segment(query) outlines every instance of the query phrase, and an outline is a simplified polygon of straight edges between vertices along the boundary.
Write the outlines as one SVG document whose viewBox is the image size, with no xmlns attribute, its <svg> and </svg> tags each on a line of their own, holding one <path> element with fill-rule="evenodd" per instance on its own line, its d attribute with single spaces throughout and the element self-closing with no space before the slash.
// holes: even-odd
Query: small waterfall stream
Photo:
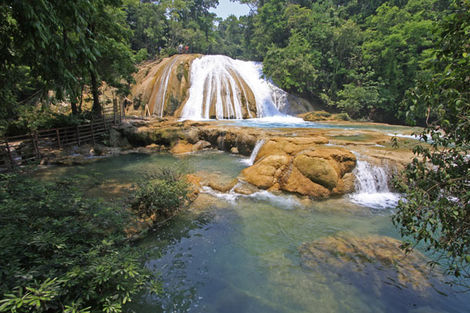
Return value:
<svg viewBox="0 0 470 313">
<path fill-rule="evenodd" d="M 261 149 L 265 142 L 262 138 L 261 140 L 258 140 L 254 147 L 249 159 L 246 159 L 242 161 L 244 163 L 249 166 L 251 166 L 253 165 L 257 155 L 258 155 L 259 150 Z"/>
<path fill-rule="evenodd" d="M 354 171 L 356 178 L 355 186 L 356 192 L 350 196 L 351 200 L 355 203 L 369 207 L 379 209 L 392 208 L 396 206 L 400 198 L 399 194 L 391 192 L 388 185 L 388 177 L 386 169 L 382 167 L 372 165 L 366 161 L 358 160 L 356 168 Z"/>
</svg>

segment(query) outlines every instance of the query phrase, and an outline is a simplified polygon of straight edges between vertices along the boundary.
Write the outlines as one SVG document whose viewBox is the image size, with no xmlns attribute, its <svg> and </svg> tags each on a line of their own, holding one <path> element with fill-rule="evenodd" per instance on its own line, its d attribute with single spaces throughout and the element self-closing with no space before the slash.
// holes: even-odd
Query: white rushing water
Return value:
<svg viewBox="0 0 470 313">
<path fill-rule="evenodd" d="M 236 60 L 220 55 L 209 55 L 193 60 L 191 67 L 191 84 L 189 92 L 189 98 L 182 111 L 182 119 L 201 120 L 213 118 L 221 119 L 226 118 L 243 119 L 243 111 L 248 112 L 248 118 L 282 115 L 279 110 L 287 104 L 287 94 L 262 77 L 262 64 L 255 62 Z M 251 92 L 256 100 L 256 113 L 251 111 L 246 100 Z"/>
<path fill-rule="evenodd" d="M 168 88 L 168 85 L 172 69 L 178 60 L 178 58 L 174 58 L 171 62 L 165 66 L 163 75 L 162 76 L 156 97 L 155 98 L 155 105 L 154 105 L 152 114 L 156 115 L 160 117 L 163 117 L 165 102 L 167 92 Z"/>
<path fill-rule="evenodd" d="M 258 140 L 254 147 L 249 159 L 246 159 L 242 160 L 242 162 L 249 166 L 251 166 L 253 165 L 257 155 L 262 146 L 263 146 L 265 142 L 262 138 L 261 140 Z"/>
<path fill-rule="evenodd" d="M 202 192 L 223 200 L 234 203 L 241 199 L 254 199 L 258 201 L 265 201 L 270 203 L 276 206 L 286 210 L 290 210 L 303 207 L 296 196 L 283 194 L 277 195 L 265 190 L 262 190 L 249 195 L 240 194 L 235 192 L 234 190 L 237 186 L 233 188 L 227 193 L 218 192 L 207 186 L 202 187 Z"/>
<path fill-rule="evenodd" d="M 355 203 L 369 207 L 379 209 L 392 208 L 396 206 L 400 198 L 399 194 L 391 192 L 388 185 L 388 176 L 385 168 L 374 166 L 365 161 L 358 160 L 355 172 L 356 179 L 355 184 L 356 192 L 350 196 L 352 201 Z"/>
</svg>

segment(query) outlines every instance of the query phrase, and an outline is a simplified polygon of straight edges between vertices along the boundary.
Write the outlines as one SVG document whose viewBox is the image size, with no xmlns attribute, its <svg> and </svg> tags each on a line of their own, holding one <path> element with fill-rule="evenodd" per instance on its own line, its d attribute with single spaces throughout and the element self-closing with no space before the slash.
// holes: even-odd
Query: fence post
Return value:
<svg viewBox="0 0 470 313">
<path fill-rule="evenodd" d="M 60 134 L 59 129 L 56 129 L 56 133 L 58 145 L 59 149 L 63 149 L 62 148 L 60 137 Z"/>
<path fill-rule="evenodd" d="M 33 134 L 31 134 L 32 143 L 36 153 L 36 158 L 39 159 L 41 158 L 41 155 L 39 149 L 39 144 L 36 130 Z"/>
<path fill-rule="evenodd" d="M 80 139 L 79 128 L 77 124 L 76 129 L 76 137 L 78 146 L 80 146 Z"/>
<path fill-rule="evenodd" d="M 13 169 L 16 165 L 16 164 L 12 156 L 8 141 L 7 137 L 6 139 L 5 137 L 5 141 L 7 152 L 9 157 L 10 163 L 11 168 Z"/>
<path fill-rule="evenodd" d="M 114 125 L 118 124 L 117 123 L 117 100 L 115 97 L 113 100 L 113 109 Z"/>
<path fill-rule="evenodd" d="M 119 124 L 123 123 L 122 122 L 123 114 L 124 110 L 123 105 L 124 107 L 124 103 L 125 99 L 124 101 L 120 103 L 119 108 Z"/>
<path fill-rule="evenodd" d="M 95 146 L 95 139 L 94 132 L 93 121 L 91 121 L 90 125 L 92 137 L 93 146 Z"/>
</svg>

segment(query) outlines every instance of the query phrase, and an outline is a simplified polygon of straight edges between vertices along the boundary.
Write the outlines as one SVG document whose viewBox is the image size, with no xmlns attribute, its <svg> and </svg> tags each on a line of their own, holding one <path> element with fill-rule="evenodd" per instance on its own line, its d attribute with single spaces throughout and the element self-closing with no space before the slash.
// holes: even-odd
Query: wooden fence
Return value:
<svg viewBox="0 0 470 313">
<path fill-rule="evenodd" d="M 103 140 L 107 135 L 111 127 L 121 123 L 122 119 L 119 109 L 116 106 L 108 108 L 103 108 L 102 117 L 94 120 L 89 123 L 68 127 L 39 130 L 29 134 L 0 138 L 0 169 L 12 169 L 18 166 L 36 162 L 46 155 L 55 150 L 61 150 L 68 147 L 75 146 L 79 146 L 88 143 L 95 144 Z"/>
</svg>

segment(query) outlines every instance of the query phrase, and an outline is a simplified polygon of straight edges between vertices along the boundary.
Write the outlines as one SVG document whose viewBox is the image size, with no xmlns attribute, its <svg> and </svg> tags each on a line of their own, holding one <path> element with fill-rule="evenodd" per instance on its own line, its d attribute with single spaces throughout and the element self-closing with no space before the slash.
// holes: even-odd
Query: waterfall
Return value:
<svg viewBox="0 0 470 313">
<path fill-rule="evenodd" d="M 264 144 L 266 142 L 262 139 L 263 140 L 258 140 L 254 147 L 249 159 L 245 159 L 241 162 L 243 162 L 249 166 L 252 166 L 254 163 L 259 151 Z"/>
<path fill-rule="evenodd" d="M 358 160 L 356 168 L 354 171 L 356 177 L 355 186 L 356 192 L 350 196 L 352 201 L 358 204 L 378 209 L 392 208 L 396 206 L 400 198 L 399 194 L 390 192 L 388 185 L 388 176 L 385 168 L 374 166 L 365 161 Z"/>
<path fill-rule="evenodd" d="M 167 98 L 168 85 L 172 71 L 172 70 L 176 63 L 179 59 L 176 57 L 164 67 L 159 86 L 153 107 L 153 111 L 152 114 L 163 118 L 164 113 L 164 109 Z"/>
<path fill-rule="evenodd" d="M 218 55 L 209 55 L 193 60 L 191 67 L 191 83 L 189 91 L 189 97 L 182 110 L 181 118 L 194 120 L 209 119 L 238 119 L 262 117 L 280 115 L 279 108 L 284 107 L 287 101 L 285 92 L 262 78 L 262 67 L 260 63 L 232 59 L 226 56 Z"/>
</svg>

